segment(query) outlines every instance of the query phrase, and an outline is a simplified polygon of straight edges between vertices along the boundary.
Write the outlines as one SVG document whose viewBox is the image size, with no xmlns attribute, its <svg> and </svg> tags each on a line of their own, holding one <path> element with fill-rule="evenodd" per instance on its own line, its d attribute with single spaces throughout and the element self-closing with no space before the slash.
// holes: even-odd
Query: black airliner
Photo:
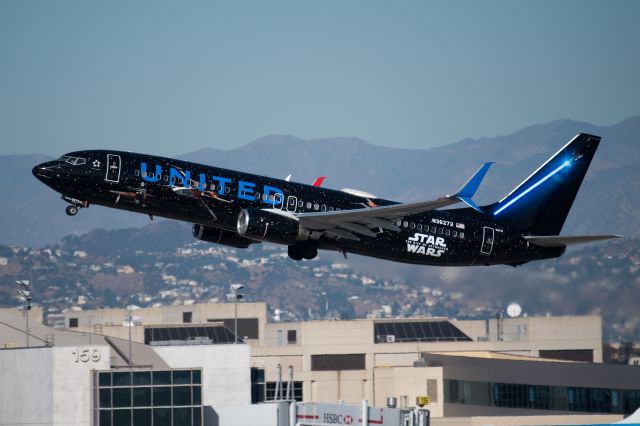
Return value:
<svg viewBox="0 0 640 426">
<path fill-rule="evenodd" d="M 93 204 L 179 220 L 193 223 L 193 235 L 200 240 L 240 248 L 264 241 L 288 246 L 288 256 L 295 260 L 316 258 L 319 249 L 336 250 L 343 254 L 352 253 L 407 263 L 444 266 L 505 264 L 516 266 L 530 261 L 561 256 L 568 245 L 619 237 L 615 235 L 581 236 L 558 236 L 601 138 L 586 134 L 578 134 L 504 198 L 494 204 L 478 206 L 471 200 L 492 163 L 485 163 L 457 192 L 429 201 L 399 203 L 383 199 L 362 191 L 346 189 L 340 191 L 167 158 L 141 154 L 106 150 L 92 150 L 73 152 L 33 168 L 33 175 L 62 195 L 68 205 L 65 211 L 71 216 Z M 460 202 L 466 204 L 465 208 L 441 209 Z"/>
</svg>

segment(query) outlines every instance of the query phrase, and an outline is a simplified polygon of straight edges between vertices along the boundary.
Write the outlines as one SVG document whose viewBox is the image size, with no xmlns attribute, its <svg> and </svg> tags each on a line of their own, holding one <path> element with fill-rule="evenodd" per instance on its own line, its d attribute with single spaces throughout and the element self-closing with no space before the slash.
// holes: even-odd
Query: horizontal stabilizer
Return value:
<svg viewBox="0 0 640 426">
<path fill-rule="evenodd" d="M 597 241 L 620 238 L 624 238 L 619 235 L 595 235 L 593 236 L 524 236 L 524 239 L 535 245 L 543 247 L 566 247 L 570 245 L 583 244 Z"/>
</svg>

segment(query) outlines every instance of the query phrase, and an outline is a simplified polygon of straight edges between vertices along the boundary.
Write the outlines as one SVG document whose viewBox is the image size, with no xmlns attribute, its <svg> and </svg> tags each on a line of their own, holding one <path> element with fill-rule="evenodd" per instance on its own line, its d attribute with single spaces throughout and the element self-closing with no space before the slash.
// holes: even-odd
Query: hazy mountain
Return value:
<svg viewBox="0 0 640 426">
<path fill-rule="evenodd" d="M 579 132 L 588 132 L 602 136 L 603 140 L 563 232 L 615 232 L 630 236 L 640 236 L 640 142 L 640 115 L 606 127 L 566 120 L 530 126 L 509 135 L 489 138 L 466 139 L 457 143 L 425 150 L 400 149 L 376 146 L 355 138 L 337 138 L 304 140 L 291 136 L 267 136 L 237 149 L 225 151 L 207 148 L 179 157 L 187 160 L 283 178 L 292 173 L 294 181 L 309 183 L 317 176 L 326 175 L 325 186 L 337 189 L 348 187 L 365 190 L 379 196 L 404 201 L 428 198 L 453 192 L 485 161 L 496 161 L 475 199 L 478 203 L 488 203 L 497 200 L 525 178 L 541 163 Z M 30 173 L 34 165 L 47 159 L 41 155 L 25 156 L 0 156 L 0 194 L 3 200 L 3 208 L 0 212 L 0 242 L 37 246 L 58 241 L 65 235 L 90 231 L 95 228 L 119 228 L 138 227 L 149 222 L 145 216 L 97 207 L 82 212 L 76 217 L 67 217 L 60 197 L 36 180 Z"/>
</svg>

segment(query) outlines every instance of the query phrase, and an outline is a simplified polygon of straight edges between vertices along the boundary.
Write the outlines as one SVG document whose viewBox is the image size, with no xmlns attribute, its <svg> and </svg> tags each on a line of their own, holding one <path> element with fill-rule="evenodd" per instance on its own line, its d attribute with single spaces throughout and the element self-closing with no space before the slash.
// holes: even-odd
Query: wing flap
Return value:
<svg viewBox="0 0 640 426">
<path fill-rule="evenodd" d="M 620 235 L 595 235 L 593 236 L 524 236 L 524 239 L 530 243 L 542 247 L 566 247 L 570 245 L 582 244 L 611 239 L 624 238 Z"/>
</svg>

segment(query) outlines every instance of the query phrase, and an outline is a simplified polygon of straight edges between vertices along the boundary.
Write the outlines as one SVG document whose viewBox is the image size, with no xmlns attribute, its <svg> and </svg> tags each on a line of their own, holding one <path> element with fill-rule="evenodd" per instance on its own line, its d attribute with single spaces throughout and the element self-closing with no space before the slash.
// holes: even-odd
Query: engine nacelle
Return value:
<svg viewBox="0 0 640 426">
<path fill-rule="evenodd" d="M 251 244 L 257 243 L 255 241 L 242 237 L 232 232 L 213 227 L 206 226 L 198 224 L 193 224 L 193 236 L 198 239 L 204 241 L 229 246 L 239 248 L 247 248 Z"/>
<path fill-rule="evenodd" d="M 309 238 L 309 231 L 300 225 L 298 220 L 293 217 L 265 210 L 253 209 L 243 209 L 238 217 L 237 230 L 240 236 L 254 240 L 271 242 L 290 245 Z"/>
</svg>

